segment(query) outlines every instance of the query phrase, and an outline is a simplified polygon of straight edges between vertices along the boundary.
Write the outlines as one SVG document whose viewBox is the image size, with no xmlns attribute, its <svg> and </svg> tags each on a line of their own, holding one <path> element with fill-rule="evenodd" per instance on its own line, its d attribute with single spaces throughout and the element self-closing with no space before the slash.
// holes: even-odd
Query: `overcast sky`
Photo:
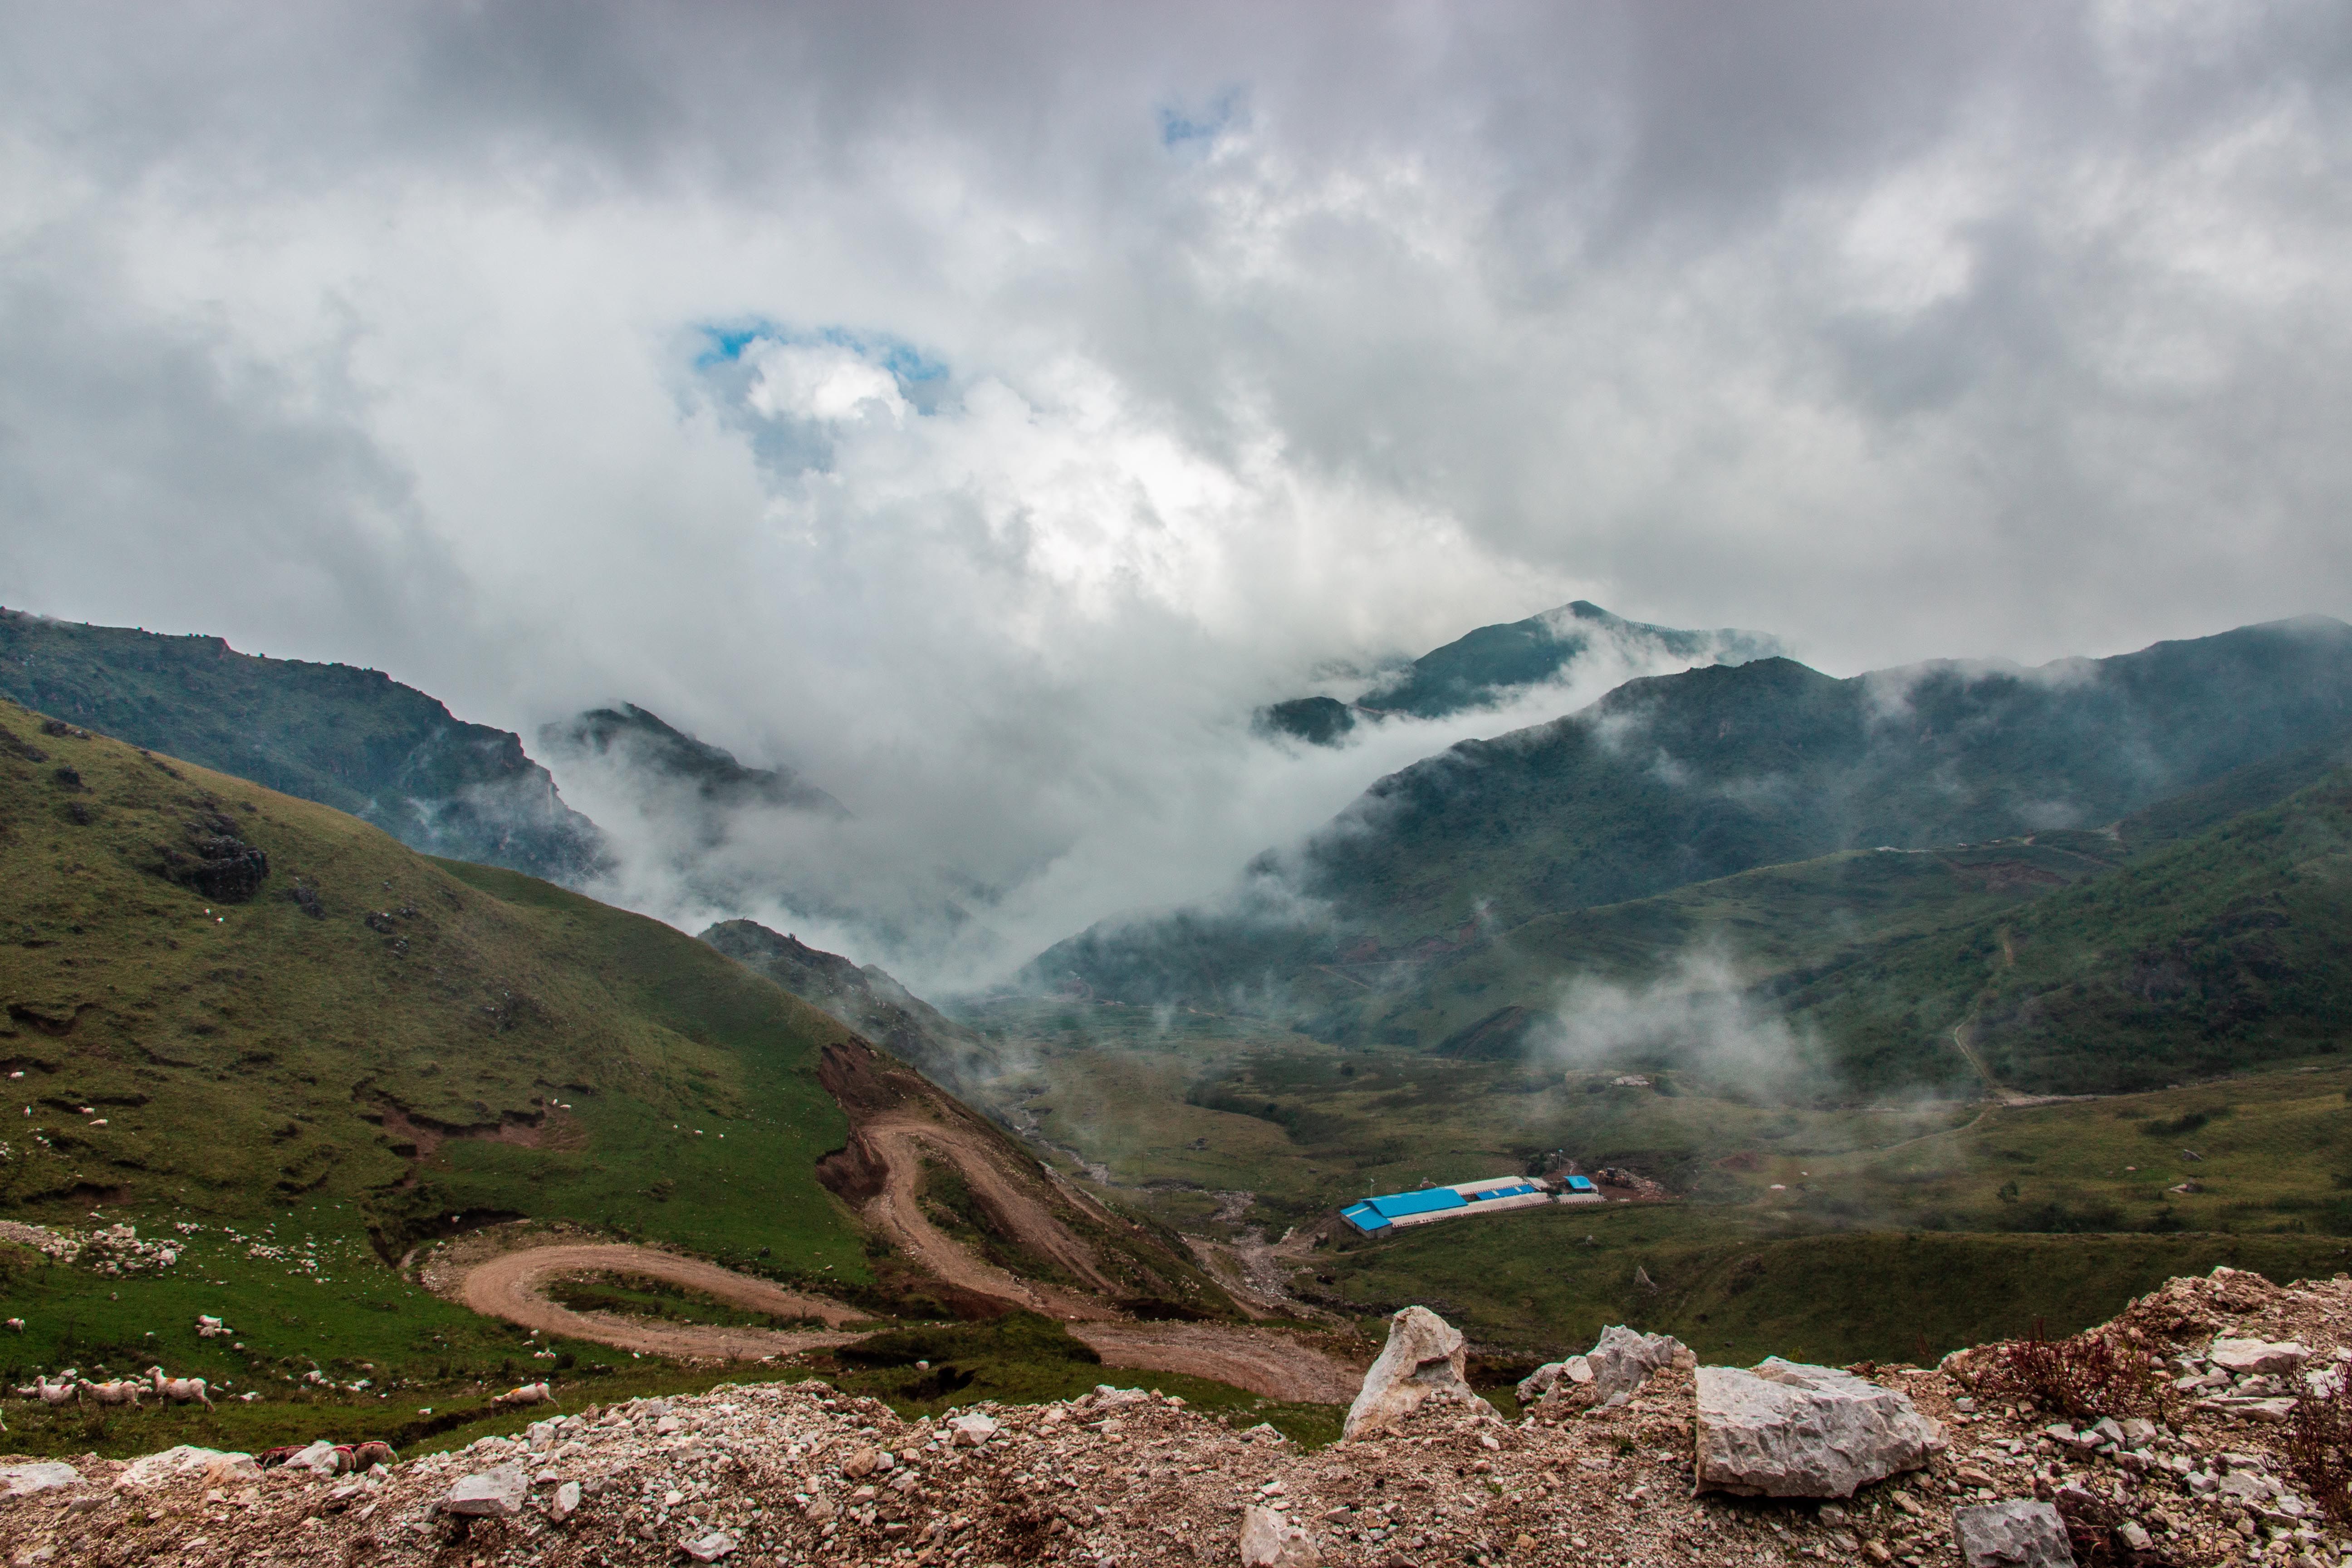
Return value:
<svg viewBox="0 0 2352 1568">
<path fill-rule="evenodd" d="M 73 618 L 224 635 L 244 650 L 376 665 L 478 719 L 523 731 L 589 702 L 630 698 L 752 760 L 801 766 L 905 858 L 977 878 L 1014 948 L 1119 905 L 1192 892 L 1409 756 L 1281 759 L 1245 737 L 1247 711 L 1331 661 L 1365 660 L 1584 596 L 1643 620 L 1762 628 L 1836 673 L 1926 658 L 2100 654 L 2301 612 L 2352 613 L 2352 173 L 2347 166 L 2352 11 L 2337 4 L 1587 5 L 0 5 L 0 602 Z"/>
</svg>

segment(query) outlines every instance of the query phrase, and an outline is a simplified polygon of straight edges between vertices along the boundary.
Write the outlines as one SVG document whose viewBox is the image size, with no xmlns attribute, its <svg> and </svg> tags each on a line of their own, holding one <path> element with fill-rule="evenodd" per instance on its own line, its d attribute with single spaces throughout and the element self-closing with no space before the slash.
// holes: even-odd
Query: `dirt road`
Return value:
<svg viewBox="0 0 2352 1568">
<path fill-rule="evenodd" d="M 614 1273 L 653 1278 L 708 1294 L 736 1306 L 779 1315 L 814 1317 L 835 1325 L 860 1315 L 836 1302 L 804 1295 L 701 1261 L 626 1244 L 551 1246 L 505 1253 L 473 1266 L 462 1276 L 457 1293 L 464 1305 L 478 1312 L 542 1331 L 650 1353 L 711 1359 L 757 1359 L 847 1342 L 862 1336 L 835 1331 L 789 1331 L 672 1323 L 607 1313 L 583 1313 L 562 1307 L 543 1294 L 548 1282 L 568 1274 Z"/>
<path fill-rule="evenodd" d="M 1343 1404 L 1352 1401 L 1361 1385 L 1364 1372 L 1323 1351 L 1303 1344 L 1278 1331 L 1241 1325 L 1202 1323 L 1119 1323 L 1097 1321 L 1073 1325 L 1069 1331 L 1099 1352 L 1106 1367 L 1184 1373 L 1214 1380 L 1284 1401 Z"/>
<path fill-rule="evenodd" d="M 1021 1244 L 1060 1265 L 1075 1277 L 1109 1293 L 1117 1288 L 1100 1275 L 1087 1247 L 1001 1171 L 992 1146 L 966 1130 L 924 1119 L 873 1121 L 859 1132 L 886 1167 L 885 1190 L 866 1205 L 865 1218 L 892 1235 L 922 1266 L 950 1284 L 1068 1321 L 1105 1319 L 1114 1314 L 1099 1301 L 1070 1290 L 1024 1280 L 978 1257 L 935 1227 L 919 1204 L 922 1158 L 927 1151 L 954 1165 L 969 1187 L 1013 1230 Z"/>
<path fill-rule="evenodd" d="M 781 1331 L 676 1323 L 563 1308 L 543 1294 L 548 1282 L 571 1274 L 622 1274 L 657 1278 L 751 1310 L 844 1321 L 856 1315 L 840 1304 L 798 1294 L 709 1263 L 626 1244 L 551 1246 L 501 1254 L 467 1268 L 457 1283 L 459 1299 L 471 1310 L 541 1331 L 652 1354 L 704 1359 L 756 1360 L 851 1342 L 864 1336 L 837 1330 Z M 1092 1321 L 1075 1324 L 1071 1331 L 1100 1352 L 1107 1368 L 1178 1373 L 1209 1378 L 1282 1400 L 1340 1403 L 1352 1399 L 1362 1374 L 1340 1360 L 1277 1331 L 1234 1325 Z M 966 1258 L 968 1279 L 982 1279 L 986 1266 Z M 1105 1310 L 1088 1303 L 1098 1321 Z"/>
</svg>

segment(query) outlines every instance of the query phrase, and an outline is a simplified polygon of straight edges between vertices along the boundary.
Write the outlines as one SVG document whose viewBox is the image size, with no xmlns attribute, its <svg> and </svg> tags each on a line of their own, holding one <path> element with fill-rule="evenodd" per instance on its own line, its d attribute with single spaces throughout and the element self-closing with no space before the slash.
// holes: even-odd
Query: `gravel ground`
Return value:
<svg viewBox="0 0 2352 1568">
<path fill-rule="evenodd" d="M 2173 1281 L 2118 1318 L 2114 1333 L 2168 1358 L 2186 1389 L 2167 1425 L 2105 1449 L 2050 1432 L 2054 1417 L 2003 1404 L 1977 1382 L 1990 1358 L 1968 1352 L 1936 1369 L 1867 1369 L 1944 1425 L 1950 1446 L 1924 1471 L 1880 1483 L 1845 1503 L 1772 1502 L 1691 1495 L 1692 1378 L 1669 1370 L 1615 1409 L 1545 1408 L 1516 1424 L 1449 1407 L 1419 1415 L 1397 1433 L 1302 1453 L 1267 1428 L 1242 1432 L 1144 1391 L 1106 1391 L 1064 1405 L 973 1409 L 998 1426 L 979 1446 L 961 1445 L 951 1422 L 901 1422 L 877 1402 L 838 1396 L 821 1384 L 743 1388 L 561 1415 L 522 1444 L 497 1438 L 356 1476 L 327 1477 L 193 1456 L 177 1474 L 159 1461 L 78 1460 L 72 1482 L 0 1501 L 0 1561 L 17 1565 L 456 1565 L 687 1563 L 704 1552 L 739 1566 L 824 1563 L 1079 1564 L 1235 1562 L 1244 1508 L 1273 1506 L 1311 1532 L 1325 1563 L 1794 1564 L 1803 1561 L 1958 1564 L 1950 1512 L 1970 1500 L 2036 1496 L 2058 1501 L 2092 1561 L 2142 1564 L 2266 1561 L 2336 1568 L 2344 1542 L 2295 1492 L 2278 1449 L 2287 1429 L 2257 1380 L 2217 1384 L 2198 1359 L 2216 1336 L 2297 1341 L 2328 1365 L 2352 1316 L 2352 1280 L 2280 1287 L 2223 1269 L 2208 1279 Z M 439 1506 L 457 1481 L 504 1468 L 523 1500 L 514 1517 L 455 1518 Z"/>
</svg>

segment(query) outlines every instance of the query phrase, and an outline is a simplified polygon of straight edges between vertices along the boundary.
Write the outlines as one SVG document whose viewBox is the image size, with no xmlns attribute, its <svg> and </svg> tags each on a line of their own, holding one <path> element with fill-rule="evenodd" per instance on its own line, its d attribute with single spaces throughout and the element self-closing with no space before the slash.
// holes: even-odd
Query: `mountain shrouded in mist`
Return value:
<svg viewBox="0 0 2352 1568">
<path fill-rule="evenodd" d="M 1637 899 L 1751 868 L 1857 847 L 1941 845 L 2109 823 L 2136 808 L 2340 729 L 2352 718 L 2352 627 L 2322 616 L 2154 646 L 2135 654 L 2037 668 L 1936 663 L 1839 679 L 1782 658 L 1629 682 L 1579 713 L 1488 741 L 1465 742 L 1383 779 L 1297 852 L 1262 857 L 1229 905 L 1097 926 L 1041 955 L 1031 973 L 1129 1000 L 1260 993 L 1328 963 L 1428 959 L 1545 914 Z"/>
<path fill-rule="evenodd" d="M 1629 621 L 1587 601 L 1580 600 L 1520 621 L 1481 626 L 1378 680 L 1350 704 L 1328 696 L 1293 699 L 1273 704 L 1258 715 L 1261 727 L 1314 744 L 1337 745 L 1362 716 L 1377 720 L 1397 714 L 1430 720 L 1491 707 L 1563 680 L 1574 664 L 1606 656 L 1632 668 L 1670 662 L 1692 665 L 1742 663 L 1784 652 L 1780 640 L 1766 634 L 1733 629 L 1690 631 Z"/>
</svg>

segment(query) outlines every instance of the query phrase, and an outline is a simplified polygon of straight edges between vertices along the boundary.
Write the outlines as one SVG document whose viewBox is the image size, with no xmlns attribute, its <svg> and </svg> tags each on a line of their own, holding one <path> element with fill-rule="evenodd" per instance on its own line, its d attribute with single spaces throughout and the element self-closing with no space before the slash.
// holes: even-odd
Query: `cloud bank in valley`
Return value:
<svg viewBox="0 0 2352 1568">
<path fill-rule="evenodd" d="M 1936 14 L 1853 5 L 1100 7 L 417 5 L 0 9 L 0 600 L 72 617 L 221 633 L 253 651 L 373 664 L 525 735 L 583 707 L 626 699 L 755 763 L 791 765 L 855 813 L 838 831 L 746 823 L 742 864 L 918 913 L 951 902 L 971 920 L 926 979 L 985 973 L 1110 910 L 1210 893 L 1252 852 L 1318 822 L 1386 767 L 1575 704 L 1596 670 L 1517 712 L 1431 728 L 1391 724 L 1343 751 L 1291 756 L 1247 734 L 1248 714 L 1334 660 L 1363 666 L 1582 595 L 1642 620 L 1763 628 L 1837 671 L 1942 655 L 2046 659 L 2352 604 L 2344 153 L 2352 23 L 2336 7 L 1990 5 Z M 641 839 L 614 894 L 674 919 L 807 911 L 707 904 Z M 593 815 L 633 815 L 585 772 L 564 784 Z"/>
</svg>

